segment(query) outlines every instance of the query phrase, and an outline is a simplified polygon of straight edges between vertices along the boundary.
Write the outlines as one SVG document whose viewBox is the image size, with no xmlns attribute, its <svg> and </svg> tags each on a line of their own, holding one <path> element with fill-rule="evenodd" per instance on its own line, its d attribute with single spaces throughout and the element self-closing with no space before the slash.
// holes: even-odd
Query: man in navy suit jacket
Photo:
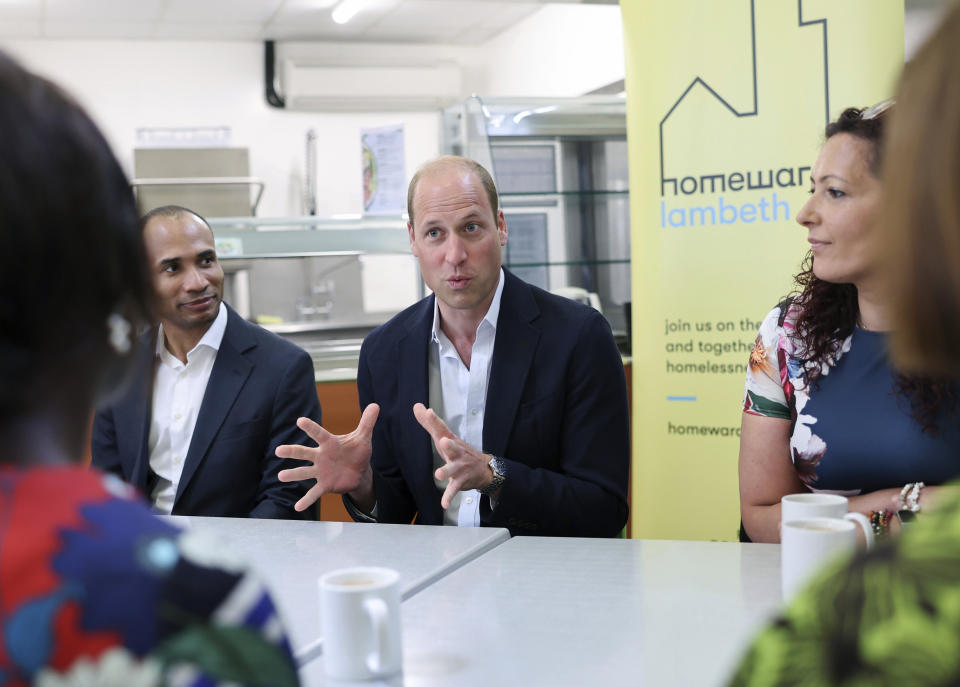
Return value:
<svg viewBox="0 0 960 687">
<path fill-rule="evenodd" d="M 623 366 L 607 321 L 595 310 L 530 286 L 501 268 L 501 250 L 507 239 L 507 228 L 491 177 L 478 163 L 463 158 L 445 157 L 424 166 L 412 179 L 408 193 L 409 239 L 424 279 L 434 294 L 396 316 L 365 338 L 359 362 L 358 389 L 364 411 L 356 432 L 336 437 L 304 418 L 297 422 L 318 443 L 317 447 L 281 446 L 276 454 L 311 463 L 279 474 L 282 481 L 317 480 L 296 508 L 303 509 L 326 492 L 341 493 L 354 519 L 401 523 L 507 526 L 513 534 L 580 536 L 615 536 L 626 522 L 629 449 L 628 410 Z"/>
<path fill-rule="evenodd" d="M 305 517 L 292 506 L 306 491 L 300 485 L 280 483 L 277 471 L 292 464 L 274 455 L 278 445 L 307 440 L 294 424 L 301 415 L 321 421 L 311 357 L 299 347 L 245 320 L 222 301 L 223 272 L 216 257 L 212 232 L 200 215 L 179 206 L 167 206 L 150 212 L 141 220 L 160 321 L 159 331 L 143 335 L 140 366 L 124 395 L 96 413 L 92 435 L 92 464 L 125 480 L 142 490 L 161 512 L 183 515 L 282 518 Z"/>
</svg>

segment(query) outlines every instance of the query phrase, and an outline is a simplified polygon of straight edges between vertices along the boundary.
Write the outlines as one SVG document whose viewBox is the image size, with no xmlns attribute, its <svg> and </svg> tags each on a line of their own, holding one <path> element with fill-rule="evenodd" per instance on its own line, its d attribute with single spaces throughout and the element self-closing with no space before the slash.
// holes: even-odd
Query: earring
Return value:
<svg viewBox="0 0 960 687">
<path fill-rule="evenodd" d="M 112 312 L 107 319 L 107 326 L 109 330 L 108 341 L 115 352 L 121 355 L 128 353 L 131 348 L 131 344 L 130 333 L 132 328 L 130 322 L 124 317 L 116 312 Z"/>
</svg>

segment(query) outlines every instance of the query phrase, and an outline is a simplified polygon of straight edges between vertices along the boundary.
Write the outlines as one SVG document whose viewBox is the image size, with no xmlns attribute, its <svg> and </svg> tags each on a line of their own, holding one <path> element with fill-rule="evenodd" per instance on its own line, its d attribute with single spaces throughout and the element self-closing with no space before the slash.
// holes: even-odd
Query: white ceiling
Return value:
<svg viewBox="0 0 960 687">
<path fill-rule="evenodd" d="M 69 39 L 101 39 L 310 40 L 469 44 L 474 45 L 484 42 L 550 3 L 573 3 L 616 4 L 616 0 L 377 0 L 377 5 L 358 14 L 346 24 L 338 25 L 331 19 L 331 11 L 339 0 L 0 0 L 0 39 L 46 38 Z"/>
</svg>

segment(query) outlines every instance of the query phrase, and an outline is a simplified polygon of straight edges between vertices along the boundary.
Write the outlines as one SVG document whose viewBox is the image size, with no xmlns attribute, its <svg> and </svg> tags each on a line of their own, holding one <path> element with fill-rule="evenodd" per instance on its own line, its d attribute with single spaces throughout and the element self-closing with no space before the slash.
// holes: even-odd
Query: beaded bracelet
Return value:
<svg viewBox="0 0 960 687">
<path fill-rule="evenodd" d="M 913 488 L 907 497 L 907 509 L 915 513 L 920 511 L 919 499 L 921 491 L 925 485 L 923 482 L 915 482 Z"/>
<path fill-rule="evenodd" d="M 919 502 L 921 491 L 925 485 L 923 482 L 906 483 L 901 490 L 898 500 L 898 510 L 901 511 L 905 510 L 916 513 L 920 510 Z"/>
<path fill-rule="evenodd" d="M 877 511 L 875 510 L 870 513 L 870 522 L 875 538 L 883 538 L 889 534 L 889 524 L 892 513 L 890 510 L 885 509 Z"/>
</svg>

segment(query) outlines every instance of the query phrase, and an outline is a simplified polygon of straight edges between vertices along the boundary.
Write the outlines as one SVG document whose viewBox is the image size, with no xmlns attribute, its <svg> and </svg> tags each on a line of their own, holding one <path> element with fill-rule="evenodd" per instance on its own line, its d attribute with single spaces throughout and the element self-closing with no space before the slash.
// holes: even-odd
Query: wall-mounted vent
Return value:
<svg viewBox="0 0 960 687">
<path fill-rule="evenodd" d="M 428 65 L 351 66 L 311 64 L 285 58 L 282 62 L 281 84 L 287 108 L 302 110 L 318 110 L 363 111 L 439 109 L 459 99 L 461 86 L 461 69 L 456 63 L 444 62 Z"/>
</svg>

